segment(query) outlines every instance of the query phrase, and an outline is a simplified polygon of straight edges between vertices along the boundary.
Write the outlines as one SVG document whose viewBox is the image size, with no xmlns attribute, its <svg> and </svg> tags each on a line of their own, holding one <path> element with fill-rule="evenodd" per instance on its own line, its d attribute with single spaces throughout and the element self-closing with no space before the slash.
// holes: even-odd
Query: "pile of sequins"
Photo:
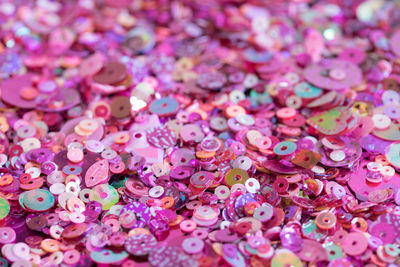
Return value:
<svg viewBox="0 0 400 267">
<path fill-rule="evenodd" d="M 0 2 L 0 226 L 1 266 L 23 267 L 36 266 L 208 267 L 311 266 L 400 266 L 400 5 L 395 1 L 373 0 L 322 1 L 125 0 L 5 1 Z"/>
</svg>

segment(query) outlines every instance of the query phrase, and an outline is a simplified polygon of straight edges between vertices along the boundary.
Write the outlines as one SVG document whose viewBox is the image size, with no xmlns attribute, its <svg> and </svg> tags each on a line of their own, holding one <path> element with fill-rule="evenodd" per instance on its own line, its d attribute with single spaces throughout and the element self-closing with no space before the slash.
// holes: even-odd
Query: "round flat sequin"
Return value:
<svg viewBox="0 0 400 267">
<path fill-rule="evenodd" d="M 298 84 L 297 84 L 294 89 L 294 91 L 296 95 L 301 97 L 302 98 L 306 98 L 306 99 L 310 98 L 314 98 L 319 96 L 322 92 L 322 90 L 305 82 L 303 82 Z"/>
<path fill-rule="evenodd" d="M 101 71 L 94 76 L 94 81 L 98 83 L 105 84 L 114 84 L 120 82 L 125 76 L 126 71 L 126 67 L 124 64 L 117 62 L 111 62 L 106 65 L 105 65 Z"/>
<path fill-rule="evenodd" d="M 228 186 L 232 186 L 239 183 L 242 184 L 244 184 L 248 178 L 248 173 L 245 171 L 241 169 L 232 169 L 226 174 L 224 179 L 226 183 Z"/>
<path fill-rule="evenodd" d="M 297 147 L 295 143 L 288 141 L 283 141 L 285 142 L 281 142 L 276 145 L 275 146 L 273 150 L 274 150 L 275 154 L 280 155 L 288 155 L 292 153 L 296 150 Z"/>
<path fill-rule="evenodd" d="M 28 190 L 26 194 L 24 194 L 22 200 L 25 207 L 36 212 L 45 211 L 49 209 L 53 206 L 55 202 L 55 198 L 54 197 L 49 191 L 41 189 L 35 189 L 30 191 L 29 192 Z"/>
<path fill-rule="evenodd" d="M 113 187 L 109 185 L 105 184 L 101 184 L 94 187 L 90 192 L 90 193 L 89 197 L 90 201 L 96 201 L 101 203 L 102 204 L 102 208 L 103 210 L 107 210 L 109 209 L 118 202 L 119 198 L 119 196 L 117 190 Z"/>
<path fill-rule="evenodd" d="M 362 254 L 367 248 L 368 247 L 368 243 L 366 237 L 361 233 L 349 233 L 346 238 L 343 244 L 343 248 L 346 253 L 353 256 Z"/>
<path fill-rule="evenodd" d="M 149 107 L 150 111 L 161 116 L 167 116 L 172 114 L 176 112 L 179 106 L 179 103 L 173 98 L 166 97 L 164 98 L 158 99 L 152 102 Z"/>
</svg>

